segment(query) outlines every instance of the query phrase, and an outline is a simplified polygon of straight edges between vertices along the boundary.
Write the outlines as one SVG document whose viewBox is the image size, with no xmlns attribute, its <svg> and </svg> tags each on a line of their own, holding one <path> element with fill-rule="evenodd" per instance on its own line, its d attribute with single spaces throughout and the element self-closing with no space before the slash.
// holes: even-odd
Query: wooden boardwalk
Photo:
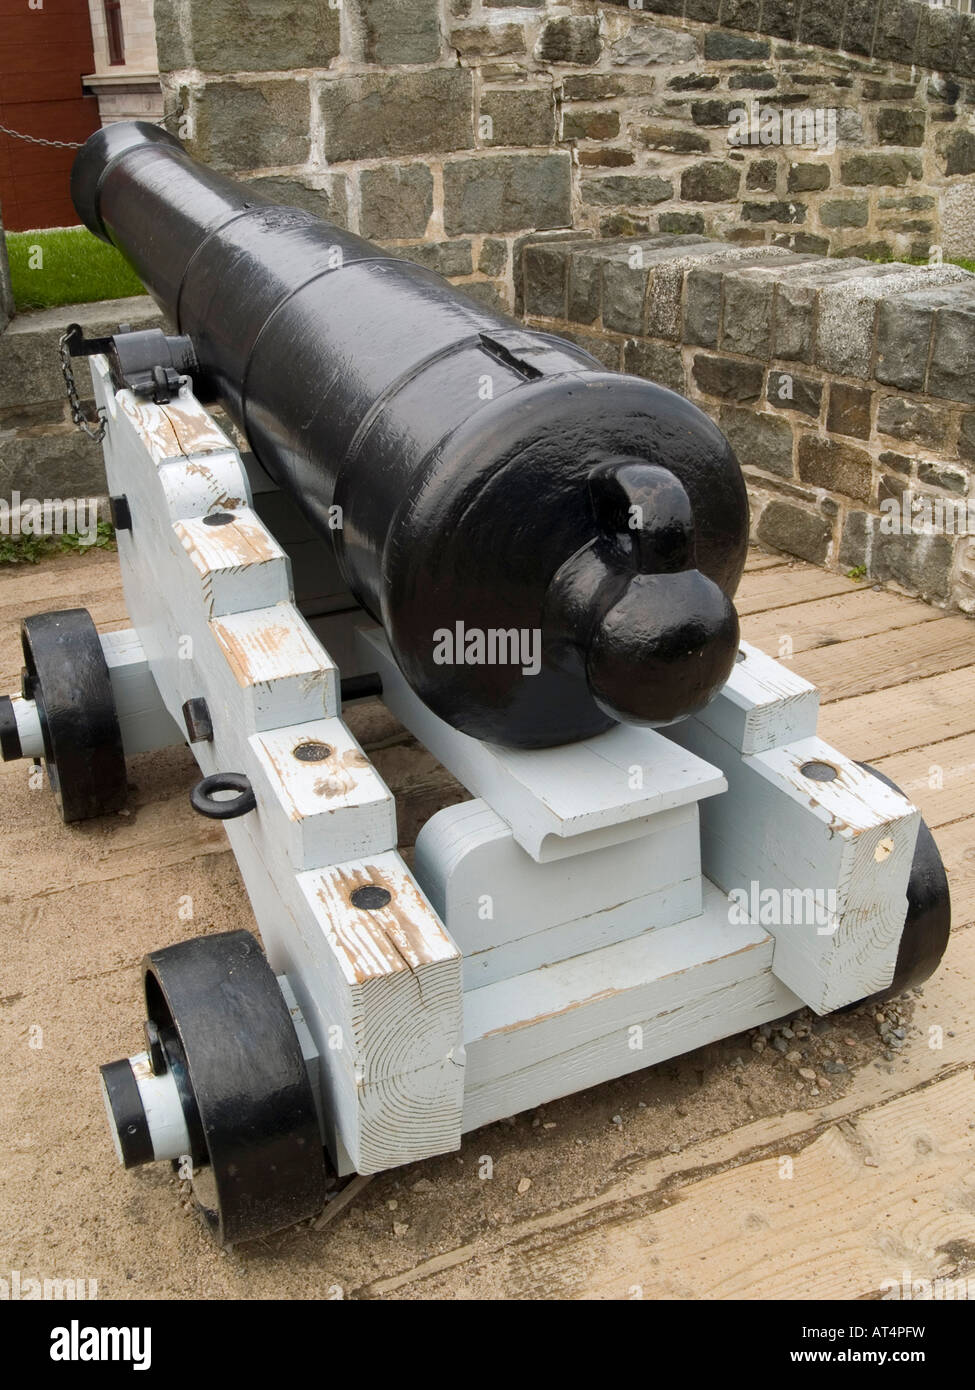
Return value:
<svg viewBox="0 0 975 1390">
<path fill-rule="evenodd" d="M 818 685 L 822 693 L 821 735 L 851 757 L 872 761 L 914 799 L 934 831 L 952 882 L 954 932 L 945 963 L 923 990 L 898 1005 L 907 1033 L 899 1051 L 885 1053 L 870 1010 L 806 1024 L 814 1085 L 771 1046 L 759 1053 L 741 1036 L 466 1136 L 461 1152 L 377 1177 L 338 1219 L 319 1232 L 306 1226 L 222 1255 L 213 1248 L 165 1166 L 124 1174 L 113 1160 L 97 1085 L 97 1064 L 134 1050 L 139 1043 L 138 962 L 144 951 L 203 932 L 253 925 L 250 911 L 221 827 L 194 816 L 186 799 L 196 768 L 185 748 L 133 759 L 131 811 L 87 826 L 63 828 L 48 792 L 30 789 L 25 764 L 0 767 L 0 931 L 0 1032 L 5 1078 L 0 1113 L 0 1266 L 29 1276 L 96 1278 L 102 1297 L 687 1298 L 878 1298 L 886 1279 L 975 1276 L 975 931 L 975 622 L 814 568 L 755 552 L 738 594 L 744 636 Z M 0 574 L 0 690 L 19 683 L 19 617 L 52 608 L 87 606 L 102 630 L 128 625 L 114 555 L 94 554 Z M 397 798 L 403 845 L 438 806 L 463 793 L 380 707 L 362 706 L 350 718 Z"/>
</svg>

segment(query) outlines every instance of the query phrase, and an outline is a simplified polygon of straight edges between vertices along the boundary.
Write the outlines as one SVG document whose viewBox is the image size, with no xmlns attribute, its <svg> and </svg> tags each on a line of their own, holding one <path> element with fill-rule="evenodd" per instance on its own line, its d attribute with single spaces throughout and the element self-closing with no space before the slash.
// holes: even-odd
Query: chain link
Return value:
<svg viewBox="0 0 975 1390">
<path fill-rule="evenodd" d="M 80 149 L 83 142 L 70 142 L 48 139 L 25 134 L 0 125 L 0 133 L 40 146 L 70 149 Z"/>
<path fill-rule="evenodd" d="M 67 346 L 69 336 L 66 332 L 59 340 L 59 354 L 73 423 L 81 429 L 89 439 L 96 443 L 103 441 L 107 428 L 107 418 L 104 412 L 98 412 L 95 422 L 86 416 L 79 397 L 69 356 Z"/>
<path fill-rule="evenodd" d="M 72 142 L 56 140 L 33 136 L 12 129 L 0 124 L 0 132 L 14 138 L 40 146 L 69 149 L 79 149 L 83 147 L 84 142 Z M 180 119 L 183 114 L 183 107 L 180 105 L 170 114 L 161 118 L 157 123 L 165 127 L 171 121 Z"/>
</svg>

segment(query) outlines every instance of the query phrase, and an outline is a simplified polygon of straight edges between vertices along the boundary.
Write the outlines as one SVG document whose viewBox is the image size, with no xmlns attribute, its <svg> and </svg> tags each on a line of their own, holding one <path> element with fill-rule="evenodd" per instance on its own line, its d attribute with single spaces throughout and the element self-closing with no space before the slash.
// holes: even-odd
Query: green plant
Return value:
<svg viewBox="0 0 975 1390">
<path fill-rule="evenodd" d="M 80 536 L 73 534 L 35 535 L 31 534 L 10 536 L 0 534 L 0 565 L 36 564 L 48 556 L 59 553 L 83 553 L 98 550 L 115 550 L 116 546 L 114 527 L 108 521 L 98 521 L 95 541 L 85 544 Z"/>
<path fill-rule="evenodd" d="M 930 260 L 925 257 L 895 256 L 893 251 L 888 251 L 885 255 L 867 253 L 859 250 L 856 254 L 862 259 L 869 260 L 879 264 L 890 264 L 894 263 L 918 266 L 927 266 L 931 264 Z M 975 261 L 963 258 L 946 258 L 943 263 L 957 266 L 969 272 L 975 272 Z"/>
<path fill-rule="evenodd" d="M 866 577 L 867 570 L 865 565 L 858 565 L 847 571 L 847 577 L 852 580 L 859 581 Z"/>
<path fill-rule="evenodd" d="M 6 233 L 6 239 L 15 307 L 20 310 L 50 307 L 144 294 L 144 287 L 132 269 L 116 250 L 100 241 L 83 227 Z"/>
</svg>

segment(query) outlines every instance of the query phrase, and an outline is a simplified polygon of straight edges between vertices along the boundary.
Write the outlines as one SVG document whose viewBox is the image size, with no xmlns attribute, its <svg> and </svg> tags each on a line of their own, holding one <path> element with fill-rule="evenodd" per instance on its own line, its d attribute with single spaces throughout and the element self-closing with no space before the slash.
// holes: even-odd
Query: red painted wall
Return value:
<svg viewBox="0 0 975 1390">
<path fill-rule="evenodd" d="M 96 98 L 82 95 L 81 77 L 92 72 L 94 65 L 88 0 L 32 0 L 40 8 L 31 8 L 30 0 L 0 0 L 0 125 L 37 136 L 68 141 L 82 141 L 100 125 Z M 69 198 L 69 177 L 74 151 L 32 145 L 0 133 L 0 202 L 7 231 L 77 224 L 78 219 Z"/>
</svg>

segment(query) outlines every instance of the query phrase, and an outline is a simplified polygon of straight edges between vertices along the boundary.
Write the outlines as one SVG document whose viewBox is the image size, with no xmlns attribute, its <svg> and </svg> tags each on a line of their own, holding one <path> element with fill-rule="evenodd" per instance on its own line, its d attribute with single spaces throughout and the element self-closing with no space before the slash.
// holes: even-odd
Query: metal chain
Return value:
<svg viewBox="0 0 975 1390">
<path fill-rule="evenodd" d="M 65 332 L 59 340 L 59 354 L 73 423 L 77 426 L 95 443 L 102 443 L 107 429 L 107 418 L 103 411 L 98 413 L 94 422 L 87 416 L 82 408 L 68 354 L 67 345 L 69 335 Z"/>
<path fill-rule="evenodd" d="M 173 121 L 178 121 L 184 114 L 184 107 L 179 103 L 172 112 L 159 118 L 155 123 L 165 128 Z"/>
<path fill-rule="evenodd" d="M 7 135 L 36 145 L 70 149 L 80 149 L 83 142 L 69 142 L 32 136 L 0 125 L 0 132 Z"/>
<path fill-rule="evenodd" d="M 79 149 L 83 147 L 84 142 L 71 142 L 59 140 L 55 140 L 29 135 L 12 129 L 0 124 L 0 133 L 40 146 L 70 149 Z M 181 104 L 170 114 L 160 119 L 157 123 L 165 127 L 170 121 L 177 120 L 184 114 Z"/>
</svg>

